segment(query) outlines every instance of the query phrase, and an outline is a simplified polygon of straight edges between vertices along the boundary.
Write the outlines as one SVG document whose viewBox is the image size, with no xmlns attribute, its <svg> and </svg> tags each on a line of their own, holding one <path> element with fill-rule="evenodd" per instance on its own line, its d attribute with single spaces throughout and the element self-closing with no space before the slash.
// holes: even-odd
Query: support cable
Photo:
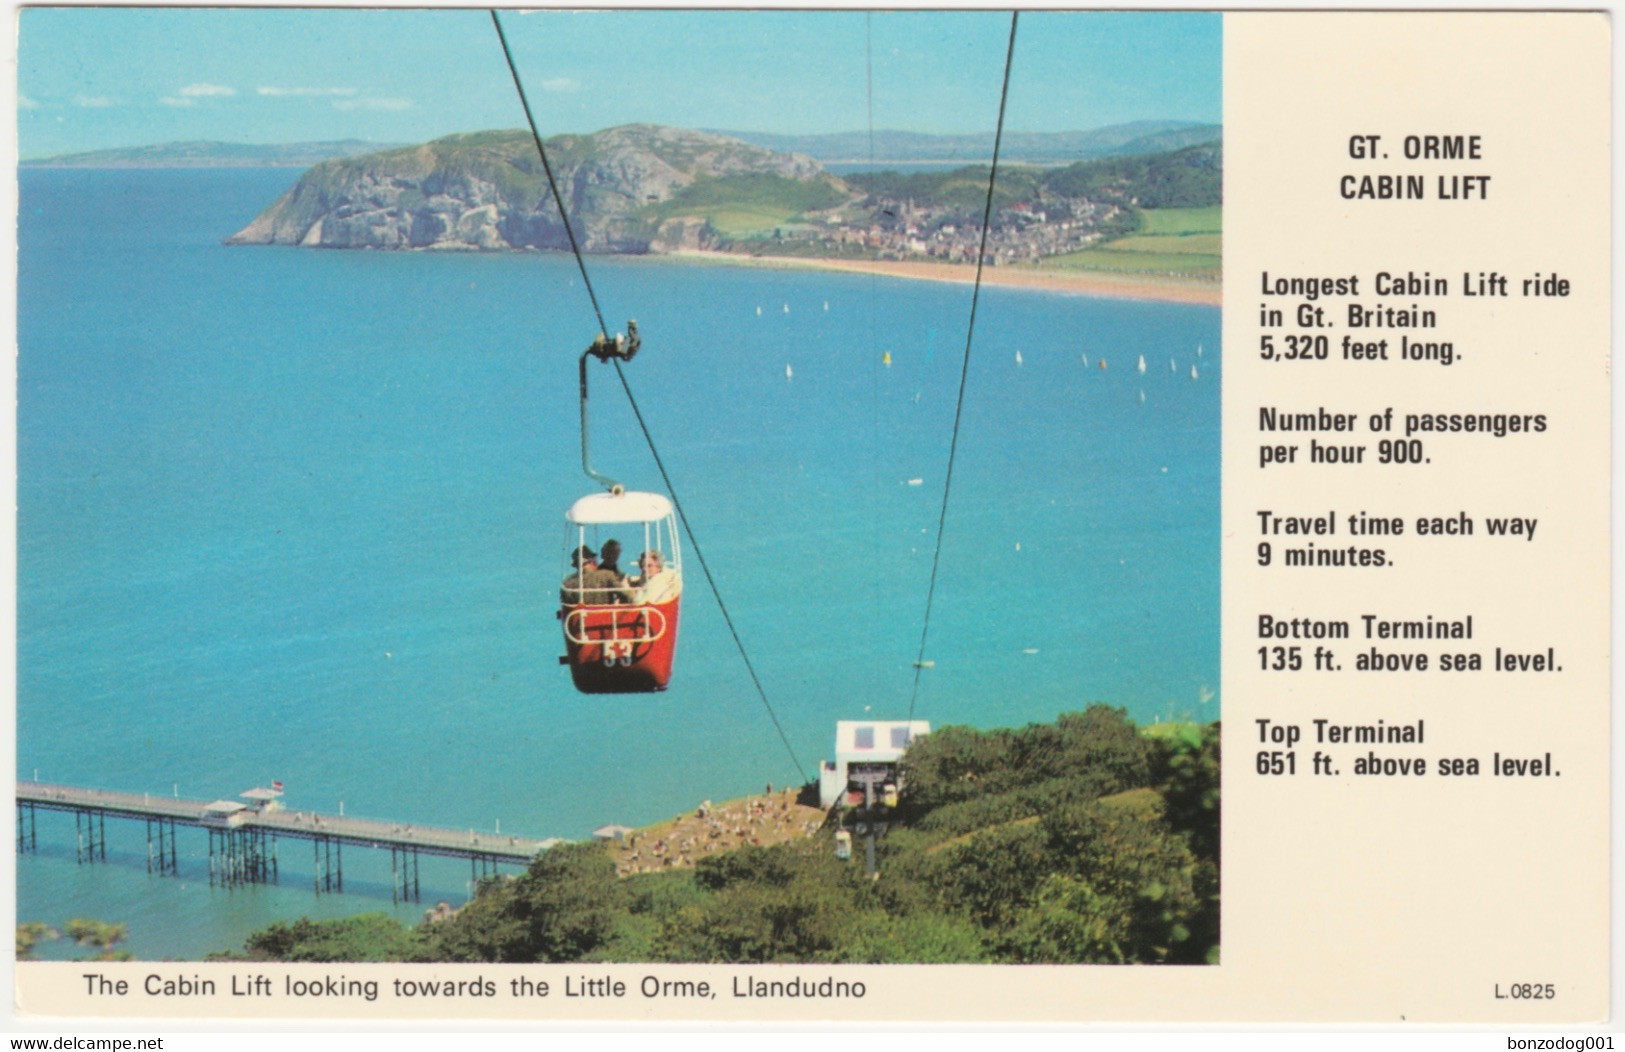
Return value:
<svg viewBox="0 0 1625 1052">
<path fill-rule="evenodd" d="M 619 361 L 613 363 L 640 428 L 643 433 L 658 470 L 689 539 L 690 545 L 722 613 L 726 625 L 733 639 L 765 709 L 804 783 L 809 780 L 792 747 L 768 699 L 701 550 L 694 532 L 659 454 Z"/>
<path fill-rule="evenodd" d="M 618 359 L 611 359 L 631 407 L 692 548 L 762 703 L 803 782 L 808 781 L 805 769 L 799 761 L 755 671 L 680 501 Z M 497 12 L 492 8 L 490 14 L 497 32 L 539 156 L 544 169 L 597 320 L 600 333 L 608 332 L 604 317 L 590 281 L 582 252 L 567 215 L 563 201 Z"/>
<path fill-rule="evenodd" d="M 980 241 L 976 272 L 947 468 L 920 645 L 916 662 L 908 719 L 912 721 L 919 690 L 921 672 L 924 668 L 925 654 L 947 513 L 968 374 L 968 368 L 984 267 L 1008 92 L 1010 72 L 1019 12 L 1012 10 L 1010 30 Z"/>
<path fill-rule="evenodd" d="M 495 27 L 534 142 L 550 187 L 560 212 L 561 219 L 599 326 L 599 332 L 607 334 L 608 328 L 588 275 L 581 250 L 566 212 L 565 204 L 550 164 L 507 40 L 496 10 L 491 8 L 490 15 Z"/>
</svg>

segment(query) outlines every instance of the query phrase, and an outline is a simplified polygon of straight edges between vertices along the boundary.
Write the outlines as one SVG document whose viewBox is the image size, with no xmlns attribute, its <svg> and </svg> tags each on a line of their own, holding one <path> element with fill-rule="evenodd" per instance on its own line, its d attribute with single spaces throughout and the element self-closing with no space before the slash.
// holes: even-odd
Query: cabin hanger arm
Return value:
<svg viewBox="0 0 1625 1052">
<path fill-rule="evenodd" d="M 582 466 L 587 476 L 614 493 L 624 492 L 624 488 L 619 482 L 594 470 L 590 462 L 587 361 L 590 356 L 606 362 L 612 360 L 630 361 L 641 347 L 641 340 L 635 320 L 628 320 L 626 336 L 618 333 L 612 338 L 601 331 L 581 356 L 579 362 L 579 381 L 582 448 Z"/>
</svg>

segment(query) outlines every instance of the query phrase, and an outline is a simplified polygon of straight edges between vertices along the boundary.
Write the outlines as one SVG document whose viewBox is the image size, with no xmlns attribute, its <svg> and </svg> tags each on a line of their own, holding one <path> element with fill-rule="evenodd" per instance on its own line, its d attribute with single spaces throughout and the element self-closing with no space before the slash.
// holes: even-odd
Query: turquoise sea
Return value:
<svg viewBox="0 0 1625 1052">
<path fill-rule="evenodd" d="M 840 718 L 904 718 L 910 706 L 971 300 L 971 287 L 826 273 L 592 257 L 589 272 L 613 328 L 637 318 L 645 348 L 624 372 L 791 750 L 780 741 L 689 547 L 682 639 L 673 687 L 659 696 L 584 697 L 571 690 L 554 614 L 565 549 L 563 511 L 594 485 L 582 474 L 575 360 L 597 330 L 574 260 L 562 256 L 344 252 L 222 245 L 297 177 L 291 170 L 25 171 L 20 172 L 17 777 L 208 800 L 282 780 L 288 807 L 462 828 L 577 838 L 608 822 L 639 825 L 715 800 L 815 777 Z M 1098 700 L 1125 707 L 1138 720 L 1219 716 L 1219 310 L 986 287 L 982 293 L 916 719 L 990 727 L 1038 722 Z M 18 856 L 19 921 L 91 916 L 128 924 L 138 958 L 201 957 L 274 920 L 392 909 L 387 852 L 345 852 L 346 894 L 314 896 L 309 844 L 281 844 L 279 887 L 210 890 L 203 834 L 180 830 L 180 877 L 149 877 L 141 822 L 109 821 L 107 864 L 77 865 L 72 816 L 39 814 L 39 851 Z M 661 489 L 660 477 L 612 368 L 593 364 L 593 464 L 633 489 Z M 393 908 L 406 921 L 437 900 L 467 897 L 467 863 L 423 860 L 424 904 Z"/>
</svg>

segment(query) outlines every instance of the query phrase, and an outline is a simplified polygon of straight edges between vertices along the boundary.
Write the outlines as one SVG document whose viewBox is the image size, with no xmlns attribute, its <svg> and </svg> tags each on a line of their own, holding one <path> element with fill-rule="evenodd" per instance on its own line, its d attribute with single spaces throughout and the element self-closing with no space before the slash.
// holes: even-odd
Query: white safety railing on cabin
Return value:
<svg viewBox="0 0 1625 1052">
<path fill-rule="evenodd" d="M 576 608 L 569 611 L 564 620 L 564 630 L 567 640 L 578 645 L 628 644 L 635 645 L 653 643 L 662 637 L 666 630 L 666 616 L 657 607 L 616 605 L 611 607 L 594 607 Z M 607 613 L 611 615 L 608 623 L 591 625 L 592 636 L 587 635 L 589 615 Z M 607 628 L 610 634 L 603 634 Z"/>
</svg>

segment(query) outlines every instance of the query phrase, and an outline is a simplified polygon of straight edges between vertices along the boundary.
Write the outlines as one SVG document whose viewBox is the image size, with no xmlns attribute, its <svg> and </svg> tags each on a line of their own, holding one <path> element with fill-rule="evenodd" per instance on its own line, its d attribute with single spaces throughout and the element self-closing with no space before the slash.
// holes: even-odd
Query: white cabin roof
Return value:
<svg viewBox="0 0 1625 1052">
<path fill-rule="evenodd" d="M 862 720 L 858 721 L 837 721 L 835 750 L 837 762 L 896 762 L 912 741 L 930 734 L 929 721 L 902 721 Z"/>
<path fill-rule="evenodd" d="M 606 492 L 587 495 L 576 501 L 567 512 L 566 518 L 570 523 L 580 525 L 613 524 L 658 521 L 673 515 L 673 507 L 669 499 L 660 494 L 627 490 L 619 494 Z"/>
</svg>

